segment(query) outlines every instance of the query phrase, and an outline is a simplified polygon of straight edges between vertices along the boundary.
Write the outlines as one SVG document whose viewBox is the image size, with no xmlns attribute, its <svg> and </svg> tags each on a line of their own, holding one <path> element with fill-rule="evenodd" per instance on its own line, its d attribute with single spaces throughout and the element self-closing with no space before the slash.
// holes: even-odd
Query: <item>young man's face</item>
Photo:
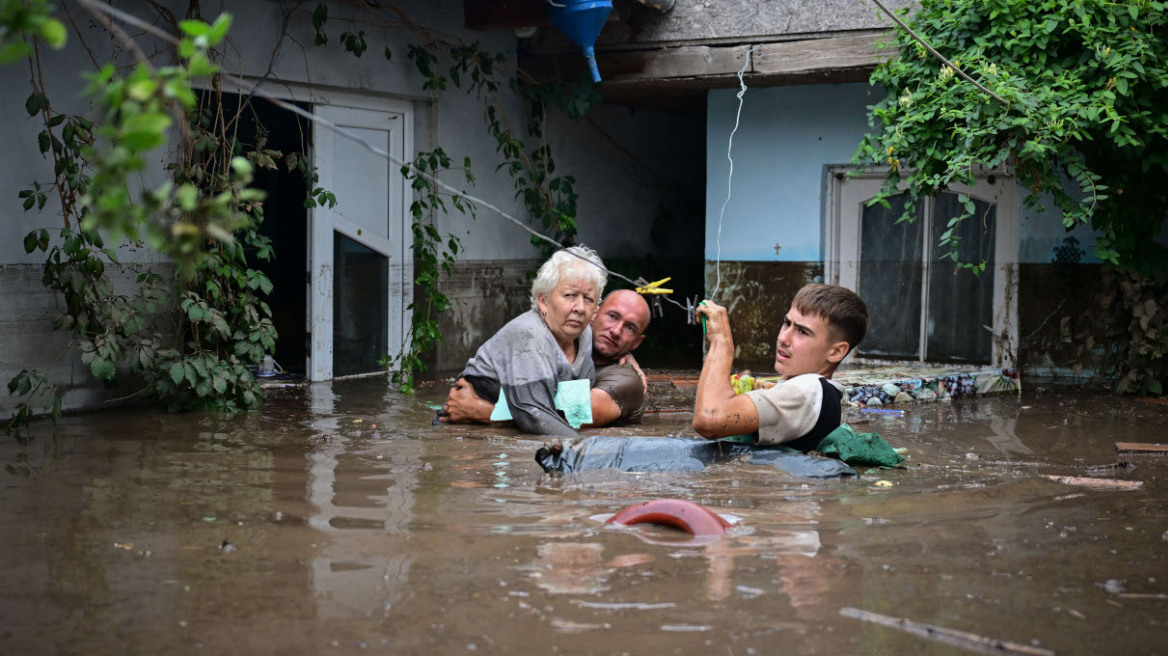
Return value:
<svg viewBox="0 0 1168 656">
<path fill-rule="evenodd" d="M 848 352 L 847 341 L 832 342 L 826 319 L 820 316 L 801 313 L 792 305 L 785 317 L 777 338 L 775 362 L 775 371 L 786 379 L 802 374 L 815 373 L 828 376 Z"/>
</svg>

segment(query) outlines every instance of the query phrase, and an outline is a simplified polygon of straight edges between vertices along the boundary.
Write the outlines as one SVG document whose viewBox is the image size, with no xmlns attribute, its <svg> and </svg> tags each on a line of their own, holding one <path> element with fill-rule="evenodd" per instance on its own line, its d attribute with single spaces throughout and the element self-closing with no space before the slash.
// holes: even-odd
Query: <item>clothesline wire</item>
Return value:
<svg viewBox="0 0 1168 656">
<path fill-rule="evenodd" d="M 274 95 L 261 87 L 262 82 L 254 84 L 243 78 L 221 71 L 220 76 L 222 80 L 231 84 L 238 91 L 261 97 L 282 109 L 289 111 L 352 141 L 374 154 L 427 179 L 437 186 L 474 204 L 488 209 L 539 239 L 555 246 L 565 252 L 605 271 L 607 275 L 620 279 L 638 287 L 645 285 L 645 280 L 635 280 L 616 272 L 572 251 L 556 240 L 535 230 L 492 203 L 452 186 L 441 180 L 432 172 L 419 169 L 411 162 L 400 159 L 356 133 Z M 79 0 L 87 9 L 101 11 L 176 45 L 180 42 L 176 37 L 134 16 L 114 7 L 89 0 Z M 689 308 L 665 294 L 658 294 L 665 300 L 688 312 Z"/>
</svg>

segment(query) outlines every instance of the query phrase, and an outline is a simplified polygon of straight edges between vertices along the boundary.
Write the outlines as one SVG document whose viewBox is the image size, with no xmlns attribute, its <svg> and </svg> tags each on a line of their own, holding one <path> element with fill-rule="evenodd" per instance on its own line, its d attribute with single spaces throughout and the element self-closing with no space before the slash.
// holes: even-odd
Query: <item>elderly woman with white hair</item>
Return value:
<svg viewBox="0 0 1168 656">
<path fill-rule="evenodd" d="M 558 436 L 576 436 L 576 432 L 556 410 L 554 401 L 559 382 L 586 379 L 595 384 L 596 374 L 593 362 L 591 325 L 607 281 L 607 271 L 596 252 L 583 245 L 555 252 L 540 268 L 532 285 L 530 310 L 512 320 L 481 346 L 460 375 L 455 391 L 469 383 L 479 398 L 494 405 L 503 393 L 517 428 L 528 433 Z"/>
</svg>

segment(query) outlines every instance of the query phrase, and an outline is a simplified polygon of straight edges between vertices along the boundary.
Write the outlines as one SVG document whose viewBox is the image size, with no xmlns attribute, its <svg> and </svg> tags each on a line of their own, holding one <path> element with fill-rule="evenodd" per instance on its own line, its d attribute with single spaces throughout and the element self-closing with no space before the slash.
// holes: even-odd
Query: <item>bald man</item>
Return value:
<svg viewBox="0 0 1168 656">
<path fill-rule="evenodd" d="M 592 352 L 597 371 L 597 381 L 591 392 L 593 422 L 590 426 L 603 426 L 618 423 L 640 423 L 646 388 L 646 382 L 631 352 L 641 344 L 650 318 L 650 310 L 644 298 L 632 290 L 616 290 L 605 298 L 592 322 L 593 346 Z M 494 405 L 478 396 L 467 381 L 459 379 L 451 390 L 443 407 L 446 415 L 439 418 L 443 423 L 488 423 Z"/>
</svg>

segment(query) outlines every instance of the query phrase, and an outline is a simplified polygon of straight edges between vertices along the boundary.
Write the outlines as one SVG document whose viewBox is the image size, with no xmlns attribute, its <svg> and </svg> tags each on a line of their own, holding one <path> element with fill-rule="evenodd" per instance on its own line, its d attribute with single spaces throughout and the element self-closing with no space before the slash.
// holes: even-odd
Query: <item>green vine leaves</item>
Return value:
<svg viewBox="0 0 1168 656">
<path fill-rule="evenodd" d="M 1088 222 L 1101 232 L 1095 255 L 1112 264 L 1150 261 L 1154 251 L 1148 247 L 1168 204 L 1163 183 L 1152 193 L 1145 183 L 1168 172 L 1168 94 L 1168 41 L 1162 37 L 1168 21 L 1164 2 L 1141 0 L 1120 3 L 1005 0 L 925 0 L 910 21 L 913 27 L 950 59 L 1008 102 L 1004 106 L 957 77 L 903 32 L 895 42 L 899 57 L 879 66 L 870 81 L 885 88 L 887 96 L 870 110 L 870 131 L 855 156 L 857 164 L 885 166 L 890 173 L 878 203 L 906 188 L 911 201 L 960 184 L 973 185 L 978 169 L 1008 168 L 1031 192 L 1024 202 L 1036 209 L 1045 193 L 1055 201 L 1067 229 Z M 973 215 L 968 205 L 958 222 Z"/>
<path fill-rule="evenodd" d="M 65 309 L 54 321 L 54 327 L 72 332 L 71 343 L 94 378 L 111 385 L 127 373 L 142 396 L 160 401 L 170 410 L 204 409 L 241 410 L 258 405 L 261 391 L 248 367 L 273 350 L 276 334 L 264 296 L 272 284 L 248 259 L 270 259 L 271 243 L 257 231 L 263 218 L 262 193 L 247 187 L 256 166 L 274 167 L 281 154 L 237 142 L 228 126 L 233 117 L 210 111 L 191 89 L 192 79 L 217 74 L 212 49 L 224 40 L 232 22 L 226 14 L 210 24 L 192 19 L 177 25 L 183 36 L 176 46 L 177 65 L 154 69 L 142 61 L 123 77 L 111 64 L 92 75 L 88 91 L 101 118 L 95 121 L 54 111 L 37 67 L 33 72 L 34 92 L 25 103 L 28 113 L 42 116 L 45 125 L 37 140 L 41 153 L 53 161 L 54 183 L 34 182 L 20 193 L 25 211 L 44 209 L 51 194 L 59 202 L 64 228 L 34 230 L 23 240 L 26 252 L 45 252 L 43 284 L 63 298 Z M 137 267 L 119 264 L 116 250 L 105 246 L 126 241 L 145 245 L 168 256 L 180 275 L 174 279 L 152 270 L 139 270 L 134 294 L 117 294 L 106 270 L 110 264 L 132 273 Z M 9 426 L 29 421 L 34 399 L 40 396 L 45 411 L 56 419 L 62 406 L 58 388 L 40 371 L 24 369 L 9 382 L 9 392 L 24 397 Z M 182 146 L 170 180 L 153 189 L 136 189 L 129 183 L 145 171 L 148 155 L 175 137 Z M 303 157 L 294 152 L 285 158 L 289 167 L 306 168 Z M 312 197 L 328 203 L 328 193 L 317 188 Z"/>
<path fill-rule="evenodd" d="M 0 64 L 8 64 L 22 59 L 32 54 L 33 50 L 27 37 L 36 37 L 53 48 L 58 49 L 64 46 L 67 38 L 67 32 L 64 24 L 51 16 L 51 7 L 46 0 L 0 0 Z"/>
<path fill-rule="evenodd" d="M 462 213 L 475 217 L 475 205 L 461 196 L 442 194 L 429 178 L 453 170 L 453 161 L 440 146 L 431 151 L 419 153 L 411 165 L 402 167 L 400 172 L 411 184 L 416 196 L 410 207 L 412 240 L 411 246 L 414 257 L 415 275 L 414 283 L 418 292 L 409 307 L 413 317 L 406 346 L 397 357 L 386 355 L 379 364 L 392 372 L 392 380 L 405 393 L 412 393 L 417 374 L 427 369 L 422 356 L 443 339 L 435 315 L 447 311 L 452 304 L 439 288 L 441 275 L 454 273 L 455 258 L 462 246 L 458 237 L 448 233 L 444 238 L 436 226 L 436 215 L 448 213 L 451 207 Z M 465 158 L 460 169 L 468 185 L 474 184 L 469 158 Z"/>
<path fill-rule="evenodd" d="M 1081 335 L 1083 359 L 1099 357 L 1115 391 L 1161 394 L 1168 372 L 1163 356 L 1168 350 L 1168 335 L 1163 330 L 1168 263 L 1164 247 L 1157 241 L 1168 206 L 1168 43 L 1168 3 L 1155 0 L 1061 2 L 1053 0 L 923 0 L 910 23 L 928 42 L 1004 100 L 1003 105 L 957 77 L 904 32 L 896 37 L 897 57 L 877 67 L 870 80 L 888 93 L 870 112 L 870 130 L 854 157 L 855 163 L 887 167 L 885 188 L 873 202 L 885 203 L 903 190 L 910 202 L 960 184 L 973 186 L 978 169 L 1006 168 L 1030 192 L 1023 202 L 1036 210 L 1046 197 L 1053 199 L 1066 229 L 1088 223 L 1100 234 L 1094 254 L 1107 265 L 1097 318 Z M 950 227 L 973 216 L 972 202 L 964 202 L 964 212 L 950 219 Z M 942 239 L 942 246 L 958 251 L 952 239 Z"/>
<path fill-rule="evenodd" d="M 230 180 L 227 187 L 214 194 L 202 193 L 197 180 L 168 183 L 135 195 L 130 182 L 145 169 L 144 155 L 166 143 L 176 117 L 185 126 L 187 114 L 195 109 L 196 97 L 191 88 L 191 79 L 214 75 L 219 69 L 209 58 L 208 50 L 222 42 L 231 24 L 231 16 L 224 14 L 211 24 L 189 19 L 178 24 L 184 35 L 177 49 L 183 65 L 152 69 L 146 62 L 140 63 L 123 79 L 111 63 L 92 76 L 87 92 L 105 112 L 95 143 L 84 154 L 95 172 L 81 201 L 86 210 L 82 225 L 85 230 L 101 230 L 115 240 L 144 241 L 154 250 L 173 258 L 183 276 L 190 277 L 206 253 L 204 245 L 208 239 L 230 244 L 234 232 L 247 224 L 238 205 L 262 201 L 262 192 L 247 188 L 254 168 L 244 156 L 230 159 Z"/>
</svg>

